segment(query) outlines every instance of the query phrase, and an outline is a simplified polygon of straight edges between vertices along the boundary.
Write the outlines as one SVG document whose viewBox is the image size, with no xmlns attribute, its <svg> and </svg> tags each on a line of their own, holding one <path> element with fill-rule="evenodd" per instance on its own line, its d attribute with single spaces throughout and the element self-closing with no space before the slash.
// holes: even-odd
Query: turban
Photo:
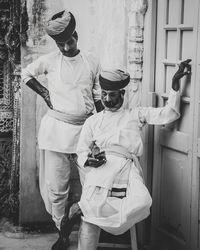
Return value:
<svg viewBox="0 0 200 250">
<path fill-rule="evenodd" d="M 48 22 L 46 27 L 46 31 L 48 35 L 52 37 L 55 41 L 60 42 L 64 42 L 70 39 L 75 30 L 76 24 L 76 23 L 75 19 L 72 13 L 65 10 L 64 10 L 52 16 L 52 17 Z"/>
<path fill-rule="evenodd" d="M 123 71 L 118 69 L 119 70 L 105 70 L 100 73 L 99 78 L 99 82 L 102 89 L 107 90 L 117 90 L 122 89 L 127 86 L 130 80 L 130 74 Z"/>
</svg>

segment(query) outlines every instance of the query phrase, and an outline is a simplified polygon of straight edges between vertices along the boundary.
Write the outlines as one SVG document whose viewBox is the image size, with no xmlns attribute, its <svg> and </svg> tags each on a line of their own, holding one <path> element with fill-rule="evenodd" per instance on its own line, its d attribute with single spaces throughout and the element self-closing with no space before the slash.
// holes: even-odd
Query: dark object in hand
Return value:
<svg viewBox="0 0 200 250">
<path fill-rule="evenodd" d="M 94 154 L 94 158 L 99 160 L 100 161 L 106 161 L 105 151 L 103 151 L 99 153 L 95 155 Z"/>
<path fill-rule="evenodd" d="M 92 150 L 91 157 L 96 159 L 100 161 L 101 161 L 105 160 L 106 161 L 105 151 L 100 152 L 100 148 L 98 146 L 94 145 Z"/>
<path fill-rule="evenodd" d="M 100 152 L 100 150 L 95 144 L 94 146 L 91 153 L 89 154 L 88 155 L 87 161 L 85 162 L 85 166 L 87 166 L 97 168 L 104 164 L 106 161 L 105 151 Z"/>
</svg>

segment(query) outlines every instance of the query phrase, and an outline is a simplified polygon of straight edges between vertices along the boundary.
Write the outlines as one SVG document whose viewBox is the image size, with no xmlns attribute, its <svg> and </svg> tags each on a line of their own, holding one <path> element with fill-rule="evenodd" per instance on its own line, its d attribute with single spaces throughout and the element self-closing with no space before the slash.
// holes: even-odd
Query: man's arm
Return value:
<svg viewBox="0 0 200 250">
<path fill-rule="evenodd" d="M 189 63 L 192 61 L 189 59 L 187 60 L 182 62 L 179 66 L 179 68 L 172 78 L 172 88 L 170 92 L 167 104 L 163 107 L 155 108 L 151 107 L 145 108 L 139 108 L 138 111 L 138 117 L 141 123 L 146 123 L 154 125 L 162 125 L 170 123 L 176 120 L 180 117 L 179 109 L 180 103 L 180 94 L 179 90 L 180 86 L 180 79 L 185 75 L 187 75 L 191 73 L 191 66 Z"/>
<path fill-rule="evenodd" d="M 93 76 L 93 88 L 92 90 L 93 96 L 95 107 L 97 112 L 101 112 L 104 108 L 101 101 L 101 88 L 99 82 L 99 73 L 101 68 L 100 65 L 99 61 L 96 56 L 91 56 L 89 57 L 93 66 L 92 68 Z"/>
<path fill-rule="evenodd" d="M 43 98 L 46 103 L 50 109 L 53 109 L 53 106 L 50 100 L 49 91 L 34 78 L 31 79 L 27 81 L 29 82 L 26 82 L 26 85 L 29 87 Z"/>
<path fill-rule="evenodd" d="M 42 56 L 35 61 L 30 64 L 24 69 L 22 71 L 21 77 L 23 82 L 29 87 L 43 98 L 49 107 L 49 108 L 53 109 L 53 107 L 50 100 L 49 93 L 48 89 L 46 88 L 37 81 L 36 78 L 37 77 L 40 75 L 48 73 L 47 72 L 47 64 L 46 60 L 44 56 Z"/>
<path fill-rule="evenodd" d="M 93 152 L 95 151 L 94 149 L 95 145 L 93 139 L 93 125 L 94 127 L 93 118 L 92 120 L 91 117 L 87 119 L 82 128 L 81 134 L 80 135 L 78 145 L 77 147 L 78 163 L 81 168 L 90 167 L 97 168 L 106 162 L 104 152 Z"/>
<path fill-rule="evenodd" d="M 97 112 L 101 112 L 104 108 L 103 104 L 102 104 L 101 100 L 99 100 L 95 102 L 95 107 L 97 111 Z"/>
</svg>

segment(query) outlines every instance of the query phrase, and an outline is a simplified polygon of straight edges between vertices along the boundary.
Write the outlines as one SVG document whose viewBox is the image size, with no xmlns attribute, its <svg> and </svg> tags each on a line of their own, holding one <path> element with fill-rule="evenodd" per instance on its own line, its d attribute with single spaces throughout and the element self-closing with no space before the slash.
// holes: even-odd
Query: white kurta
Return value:
<svg viewBox="0 0 200 250">
<path fill-rule="evenodd" d="M 48 88 L 52 105 L 57 115 L 62 113 L 62 117 L 78 117 L 86 116 L 94 111 L 94 102 L 100 100 L 100 87 L 98 81 L 99 64 L 97 59 L 90 54 L 85 52 L 80 52 L 77 56 L 70 58 L 62 55 L 61 51 L 57 51 L 41 57 L 26 67 L 22 72 L 22 79 L 25 84 L 32 78 L 36 78 L 40 75 L 45 74 L 48 81 L 47 89 Z M 76 153 L 76 148 L 82 125 L 75 125 L 76 123 L 71 123 L 66 119 L 64 120 L 57 117 L 53 116 L 48 112 L 44 116 L 41 121 L 38 138 L 38 142 L 40 150 L 40 170 L 39 174 L 41 195 L 43 199 L 47 210 L 51 215 L 59 230 L 61 220 L 64 214 L 66 202 L 68 198 L 69 190 L 69 182 L 72 157 L 71 153 Z"/>
<path fill-rule="evenodd" d="M 141 137 L 141 123 L 155 124 L 159 125 L 169 123 L 179 118 L 180 93 L 171 89 L 167 105 L 161 108 L 157 108 L 147 107 L 149 108 L 138 107 L 131 110 L 127 110 L 121 109 L 115 112 L 105 111 L 98 113 L 87 119 L 83 127 L 80 137 L 77 150 L 78 154 L 78 162 L 80 166 L 80 171 L 85 171 L 85 178 L 81 200 L 79 204 L 83 212 L 85 221 L 95 224 L 107 231 L 114 234 L 119 234 L 124 232 L 133 225 L 149 215 L 149 209 L 151 205 L 151 198 L 145 186 L 134 161 L 130 163 L 130 159 L 108 154 L 106 156 L 107 162 L 99 168 L 84 168 L 84 164 L 87 158 L 88 153 L 90 153 L 94 142 L 101 150 L 110 148 L 114 145 L 123 147 L 131 154 L 138 157 L 142 155 L 143 151 L 143 145 Z M 126 197 L 122 199 L 108 196 L 120 175 L 123 179 L 123 172 L 127 174 L 127 168 L 129 168 Z"/>
<path fill-rule="evenodd" d="M 98 60 L 90 54 L 85 52 L 81 52 L 76 56 L 71 58 L 62 55 L 61 51 L 57 51 L 41 57 L 26 67 L 22 72 L 22 79 L 25 83 L 32 78 L 37 78 L 38 75 L 45 74 L 48 80 L 48 85 L 47 87 L 49 91 L 50 97 L 54 110 L 73 115 L 80 115 L 90 114 L 94 109 L 94 101 L 100 100 L 100 87 L 98 82 L 99 64 Z M 56 152 L 69 153 L 75 153 L 79 136 L 82 126 L 74 125 L 63 122 L 51 117 L 46 114 L 42 119 L 39 132 L 38 139 L 39 148 L 42 149 L 51 150 Z"/>
</svg>

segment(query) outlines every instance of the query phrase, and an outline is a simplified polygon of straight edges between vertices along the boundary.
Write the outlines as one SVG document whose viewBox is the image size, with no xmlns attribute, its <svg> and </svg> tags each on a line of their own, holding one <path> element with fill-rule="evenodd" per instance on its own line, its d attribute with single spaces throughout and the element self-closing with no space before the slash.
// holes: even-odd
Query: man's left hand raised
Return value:
<svg viewBox="0 0 200 250">
<path fill-rule="evenodd" d="M 179 80 L 185 75 L 187 75 L 191 74 L 191 64 L 190 66 L 191 59 L 188 59 L 184 61 L 179 64 L 179 67 L 177 71 L 174 75 L 172 79 L 172 88 L 176 91 L 178 91 L 180 88 L 180 84 Z"/>
</svg>

